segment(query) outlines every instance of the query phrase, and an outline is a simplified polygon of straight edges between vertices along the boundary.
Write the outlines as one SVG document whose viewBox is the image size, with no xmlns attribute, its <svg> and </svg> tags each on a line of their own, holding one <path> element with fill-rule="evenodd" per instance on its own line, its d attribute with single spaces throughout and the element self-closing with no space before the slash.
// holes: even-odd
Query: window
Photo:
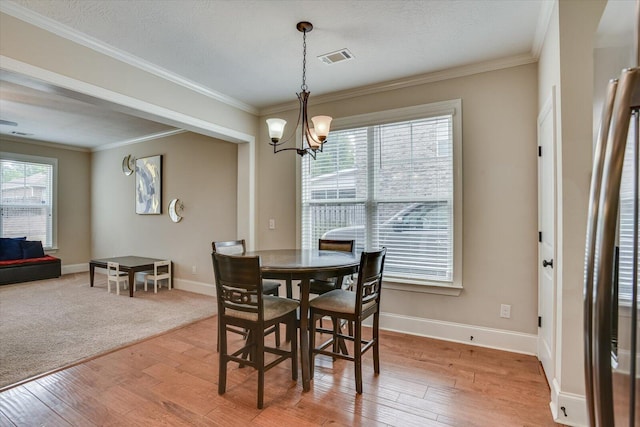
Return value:
<svg viewBox="0 0 640 427">
<path fill-rule="evenodd" d="M 10 153 L 0 153 L 0 237 L 19 237 L 26 236 L 28 240 L 41 240 L 44 247 L 50 249 L 54 247 L 55 202 L 54 193 L 57 169 L 57 159 L 14 154 Z"/>
<path fill-rule="evenodd" d="M 386 246 L 385 276 L 387 281 L 460 287 L 461 257 L 461 173 L 461 101 L 450 101 L 335 120 L 328 142 L 314 160 L 307 155 L 301 159 L 301 236 L 303 249 L 316 247 L 318 238 L 356 239 L 356 251 L 371 250 Z"/>
</svg>

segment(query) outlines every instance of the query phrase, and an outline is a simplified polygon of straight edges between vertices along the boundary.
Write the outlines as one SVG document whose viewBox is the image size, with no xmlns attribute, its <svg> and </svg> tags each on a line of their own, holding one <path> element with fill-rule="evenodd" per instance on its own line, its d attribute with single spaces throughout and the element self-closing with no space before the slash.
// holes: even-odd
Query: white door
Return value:
<svg viewBox="0 0 640 427">
<path fill-rule="evenodd" d="M 538 119 L 538 211 L 539 239 L 538 262 L 538 313 L 539 317 L 538 340 L 538 357 L 544 369 L 549 386 L 554 378 L 555 352 L 556 303 L 555 268 L 555 179 L 556 175 L 555 164 L 555 86 L 540 113 Z"/>
</svg>

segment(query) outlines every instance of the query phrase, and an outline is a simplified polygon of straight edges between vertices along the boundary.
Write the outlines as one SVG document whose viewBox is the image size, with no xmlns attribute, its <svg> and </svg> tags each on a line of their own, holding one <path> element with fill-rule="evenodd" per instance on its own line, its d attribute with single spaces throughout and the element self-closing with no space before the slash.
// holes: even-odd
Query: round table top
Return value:
<svg viewBox="0 0 640 427">
<path fill-rule="evenodd" d="M 360 256 L 356 254 L 347 252 L 323 250 L 313 249 L 314 250 L 294 249 L 279 249 L 275 250 L 265 250 L 246 252 L 245 256 L 260 256 L 262 269 L 276 271 L 286 271 L 317 270 L 342 268 L 346 267 L 351 268 L 358 266 Z"/>
</svg>

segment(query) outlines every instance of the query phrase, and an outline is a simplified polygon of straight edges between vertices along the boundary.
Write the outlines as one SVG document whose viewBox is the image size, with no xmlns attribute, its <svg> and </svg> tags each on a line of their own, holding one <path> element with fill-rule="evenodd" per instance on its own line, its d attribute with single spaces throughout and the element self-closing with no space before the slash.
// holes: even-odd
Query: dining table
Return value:
<svg viewBox="0 0 640 427">
<path fill-rule="evenodd" d="M 309 347 L 309 313 L 310 279 L 325 279 L 338 278 L 338 284 L 342 282 L 341 278 L 356 273 L 359 266 L 360 255 L 355 253 L 336 251 L 312 249 L 275 249 L 245 252 L 244 256 L 260 256 L 262 277 L 268 279 L 285 280 L 287 287 L 287 297 L 292 298 L 292 281 L 300 281 L 299 297 L 300 305 L 300 322 L 299 327 L 302 379 L 304 391 L 310 391 L 311 371 L 311 361 Z"/>
<path fill-rule="evenodd" d="M 128 256 L 123 256 L 99 259 L 92 259 L 89 264 L 90 270 L 90 286 L 93 287 L 94 283 L 94 278 L 95 268 L 97 267 L 106 269 L 108 262 L 115 262 L 119 264 L 119 269 L 124 272 L 128 272 L 129 290 L 129 296 L 133 297 L 135 286 L 135 274 L 138 272 L 154 270 L 154 263 L 158 261 L 163 261 L 162 259 L 150 258 L 130 255 Z"/>
</svg>

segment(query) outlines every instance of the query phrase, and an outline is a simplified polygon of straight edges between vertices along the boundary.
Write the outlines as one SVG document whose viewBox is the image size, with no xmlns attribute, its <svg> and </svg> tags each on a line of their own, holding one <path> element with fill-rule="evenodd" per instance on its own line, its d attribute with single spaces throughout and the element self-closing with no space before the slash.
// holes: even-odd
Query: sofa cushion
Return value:
<svg viewBox="0 0 640 427">
<path fill-rule="evenodd" d="M 38 258 L 46 256 L 45 255 L 41 241 L 30 241 L 26 240 L 21 242 L 22 252 L 22 259 Z"/>
<path fill-rule="evenodd" d="M 60 259 L 49 255 L 44 255 L 46 256 L 40 258 L 36 258 L 13 260 L 8 260 L 0 261 L 0 270 L 4 269 L 19 268 L 22 266 L 34 265 L 62 263 Z"/>
<path fill-rule="evenodd" d="M 22 241 L 26 241 L 26 237 L 19 237 L 17 238 L 0 238 L 0 260 L 14 260 L 23 258 L 22 245 Z"/>
</svg>

